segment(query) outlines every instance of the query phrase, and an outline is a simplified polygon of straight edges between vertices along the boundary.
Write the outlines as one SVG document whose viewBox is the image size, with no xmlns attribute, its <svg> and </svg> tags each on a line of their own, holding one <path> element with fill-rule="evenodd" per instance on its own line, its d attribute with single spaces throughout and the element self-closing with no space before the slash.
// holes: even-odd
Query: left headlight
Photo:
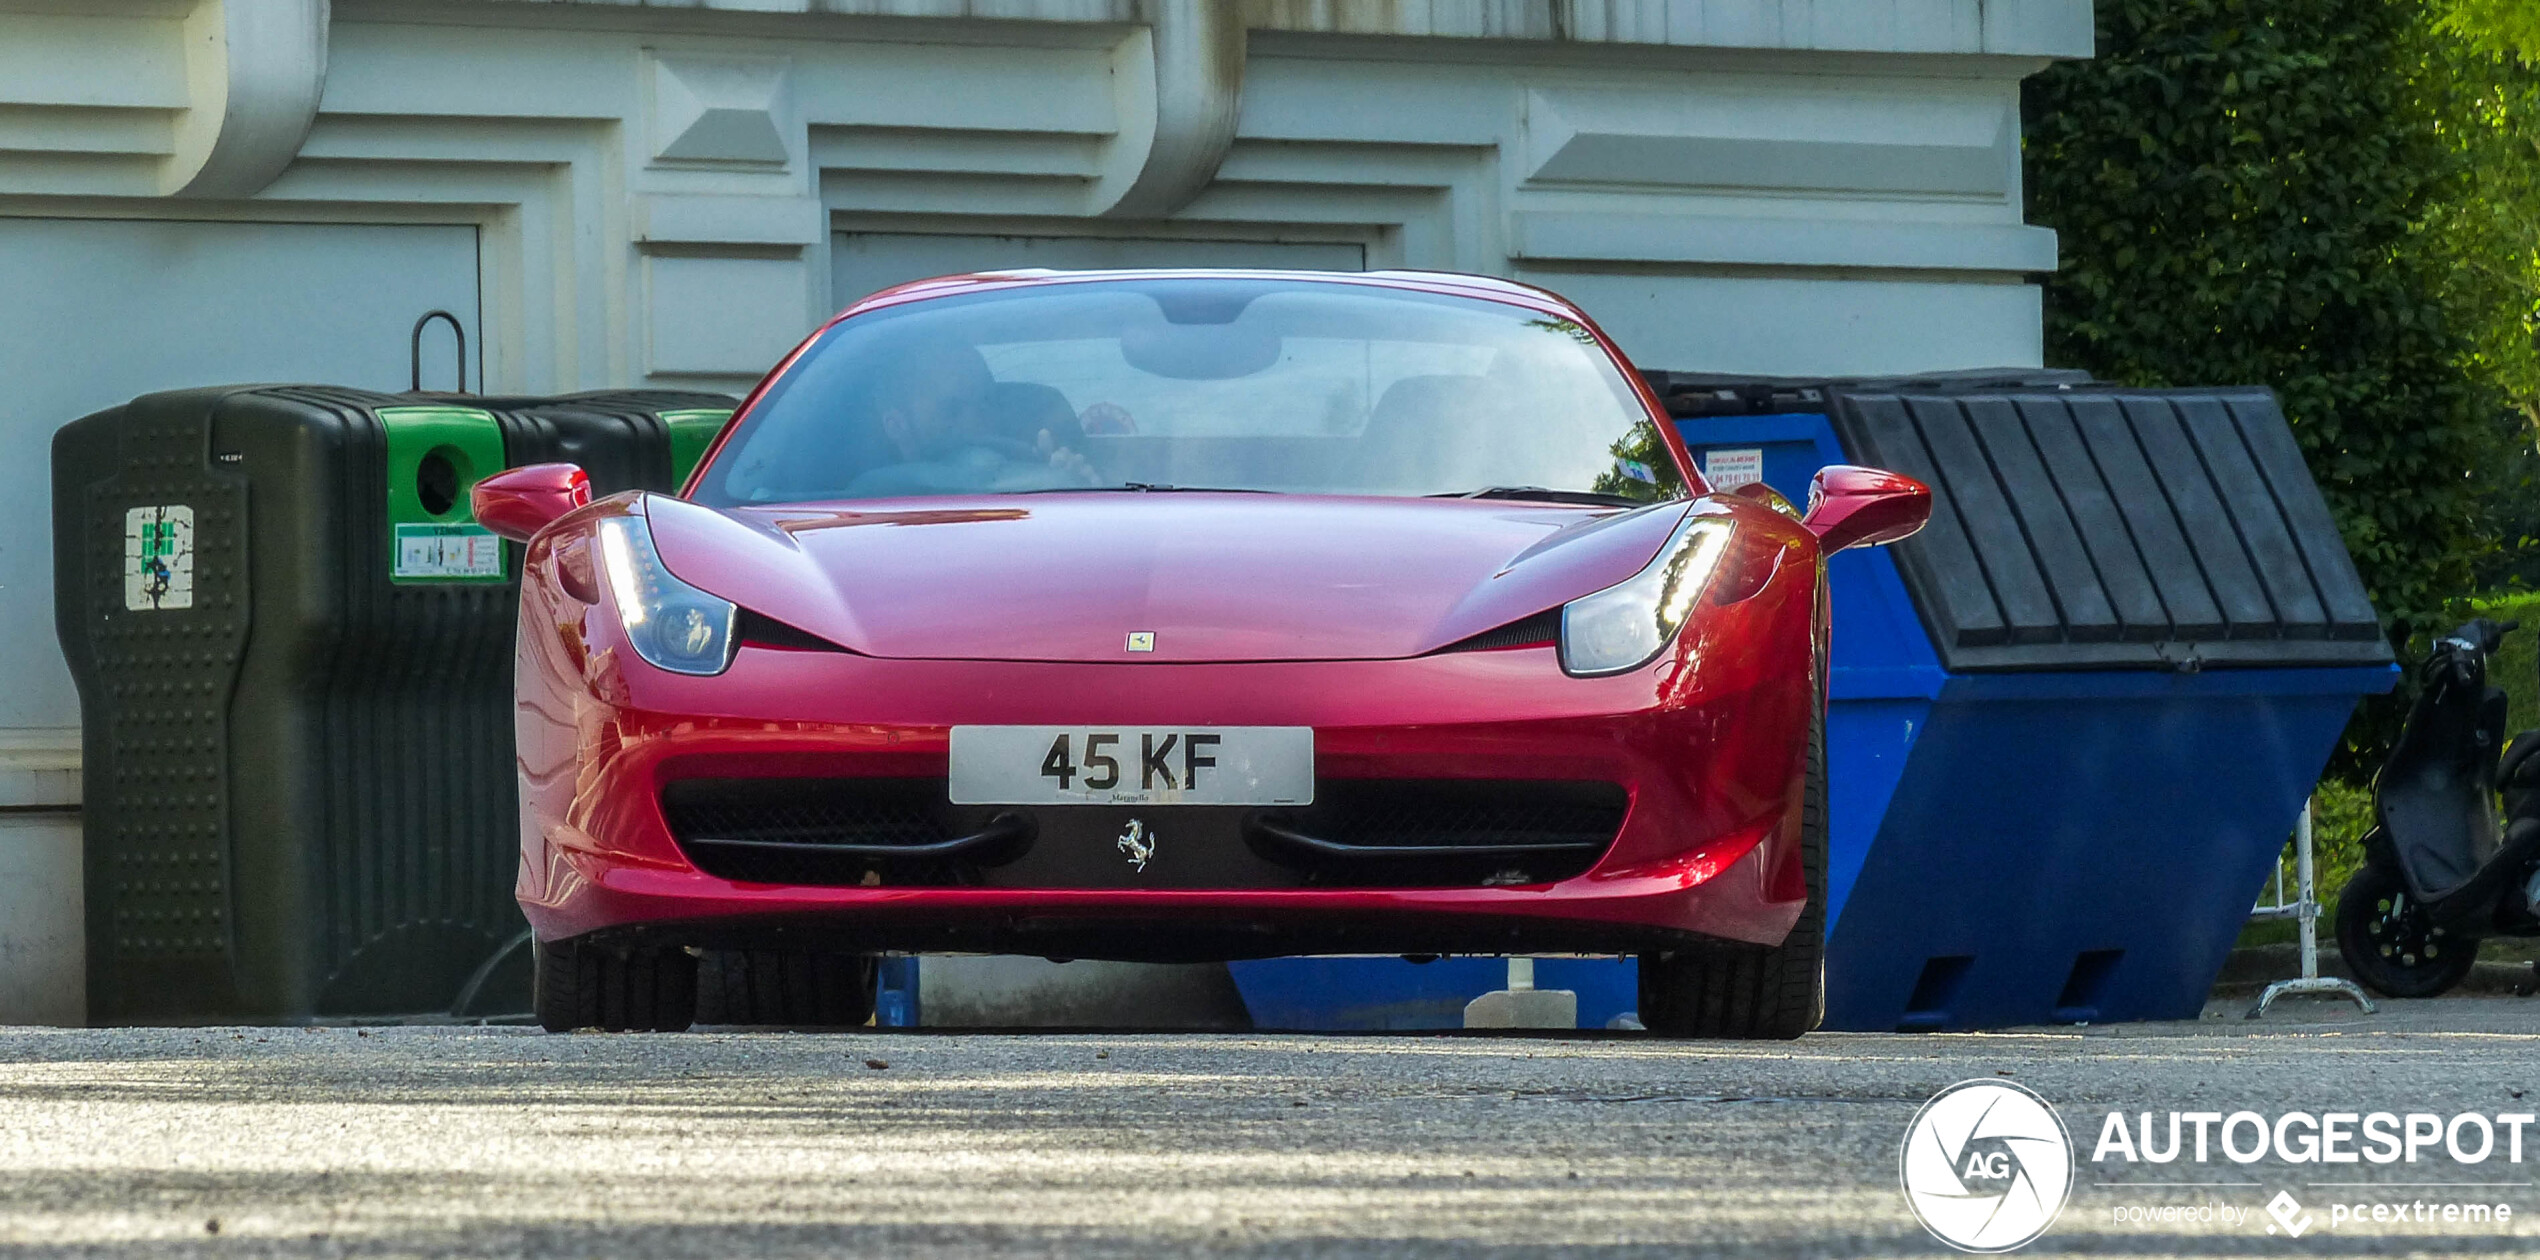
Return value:
<svg viewBox="0 0 2540 1260">
<path fill-rule="evenodd" d="M 1685 624 L 1718 567 L 1735 527 L 1720 517 L 1693 517 L 1681 524 L 1655 558 L 1641 571 L 1623 582 L 1568 603 L 1563 610 L 1559 657 L 1565 673 L 1585 677 L 1615 674 L 1641 667 L 1665 649 Z"/>
<path fill-rule="evenodd" d="M 717 675 L 729 666 L 737 608 L 735 604 L 687 584 L 668 571 L 654 546 L 646 521 L 640 516 L 620 516 L 602 521 L 598 527 L 602 562 L 626 636 L 643 660 L 665 671 L 693 675 Z"/>
</svg>

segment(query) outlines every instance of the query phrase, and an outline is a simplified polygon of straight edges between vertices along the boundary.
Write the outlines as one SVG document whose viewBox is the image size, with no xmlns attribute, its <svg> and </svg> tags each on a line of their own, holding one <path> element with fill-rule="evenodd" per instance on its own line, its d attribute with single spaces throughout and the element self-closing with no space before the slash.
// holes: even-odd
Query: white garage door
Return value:
<svg viewBox="0 0 2540 1260">
<path fill-rule="evenodd" d="M 909 281 L 965 272 L 1021 268 L 1092 269 L 1151 267 L 1283 268 L 1352 271 L 1365 270 L 1365 248 L 1357 243 L 1158 239 L 1122 237 L 993 235 L 843 232 L 833 240 L 833 305 L 841 309 L 873 291 Z"/>
<path fill-rule="evenodd" d="M 409 387 L 409 331 L 423 311 L 447 309 L 465 325 L 472 359 L 478 354 L 478 256 L 474 227 L 217 223 L 0 217 L 0 466 L 0 732 L 74 728 L 80 719 L 72 685 L 58 652 L 52 620 L 50 441 L 54 429 L 85 414 L 158 389 L 243 382 L 324 382 L 391 391 Z M 425 387 L 447 389 L 453 382 L 453 342 L 438 324 L 426 337 Z"/>
</svg>

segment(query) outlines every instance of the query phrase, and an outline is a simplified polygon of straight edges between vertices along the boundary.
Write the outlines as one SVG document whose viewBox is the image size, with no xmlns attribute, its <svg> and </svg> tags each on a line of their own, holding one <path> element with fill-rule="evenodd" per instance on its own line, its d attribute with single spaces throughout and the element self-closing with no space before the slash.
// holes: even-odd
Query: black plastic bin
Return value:
<svg viewBox="0 0 2540 1260">
<path fill-rule="evenodd" d="M 528 961 L 513 893 L 518 821 L 511 711 L 518 550 L 475 525 L 467 501 L 474 481 L 503 467 L 568 458 L 590 469 L 597 492 L 672 487 L 734 404 L 720 395 L 628 391 L 540 399 L 384 394 L 322 386 L 239 386 L 152 394 L 65 426 L 53 447 L 57 631 L 83 702 L 89 1013 L 97 1024 L 526 1010 Z"/>
</svg>

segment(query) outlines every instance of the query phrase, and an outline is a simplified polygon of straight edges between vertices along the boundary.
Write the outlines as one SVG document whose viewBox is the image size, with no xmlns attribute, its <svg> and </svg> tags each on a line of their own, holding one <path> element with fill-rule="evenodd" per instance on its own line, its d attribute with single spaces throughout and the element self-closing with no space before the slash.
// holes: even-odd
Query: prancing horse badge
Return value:
<svg viewBox="0 0 2540 1260">
<path fill-rule="evenodd" d="M 1145 827 L 1142 820 L 1132 819 L 1125 830 L 1117 839 L 1116 847 L 1140 874 L 1156 851 L 1154 837 Z"/>
</svg>

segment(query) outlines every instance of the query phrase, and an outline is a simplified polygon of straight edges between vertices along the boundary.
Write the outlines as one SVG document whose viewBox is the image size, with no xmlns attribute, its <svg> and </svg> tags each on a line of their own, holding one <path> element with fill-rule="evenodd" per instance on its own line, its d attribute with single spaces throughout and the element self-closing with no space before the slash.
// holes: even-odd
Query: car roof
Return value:
<svg viewBox="0 0 2540 1260">
<path fill-rule="evenodd" d="M 974 272 L 915 280 L 881 290 L 853 302 L 841 316 L 873 307 L 972 290 L 1033 287 L 1094 281 L 1157 279 L 1271 279 L 1413 290 L 1489 298 L 1537 309 L 1577 314 L 1570 302 L 1544 289 L 1496 277 L 1455 272 L 1394 269 L 1357 272 L 1282 269 L 1166 268 L 1071 270 L 1029 268 Z"/>
</svg>

